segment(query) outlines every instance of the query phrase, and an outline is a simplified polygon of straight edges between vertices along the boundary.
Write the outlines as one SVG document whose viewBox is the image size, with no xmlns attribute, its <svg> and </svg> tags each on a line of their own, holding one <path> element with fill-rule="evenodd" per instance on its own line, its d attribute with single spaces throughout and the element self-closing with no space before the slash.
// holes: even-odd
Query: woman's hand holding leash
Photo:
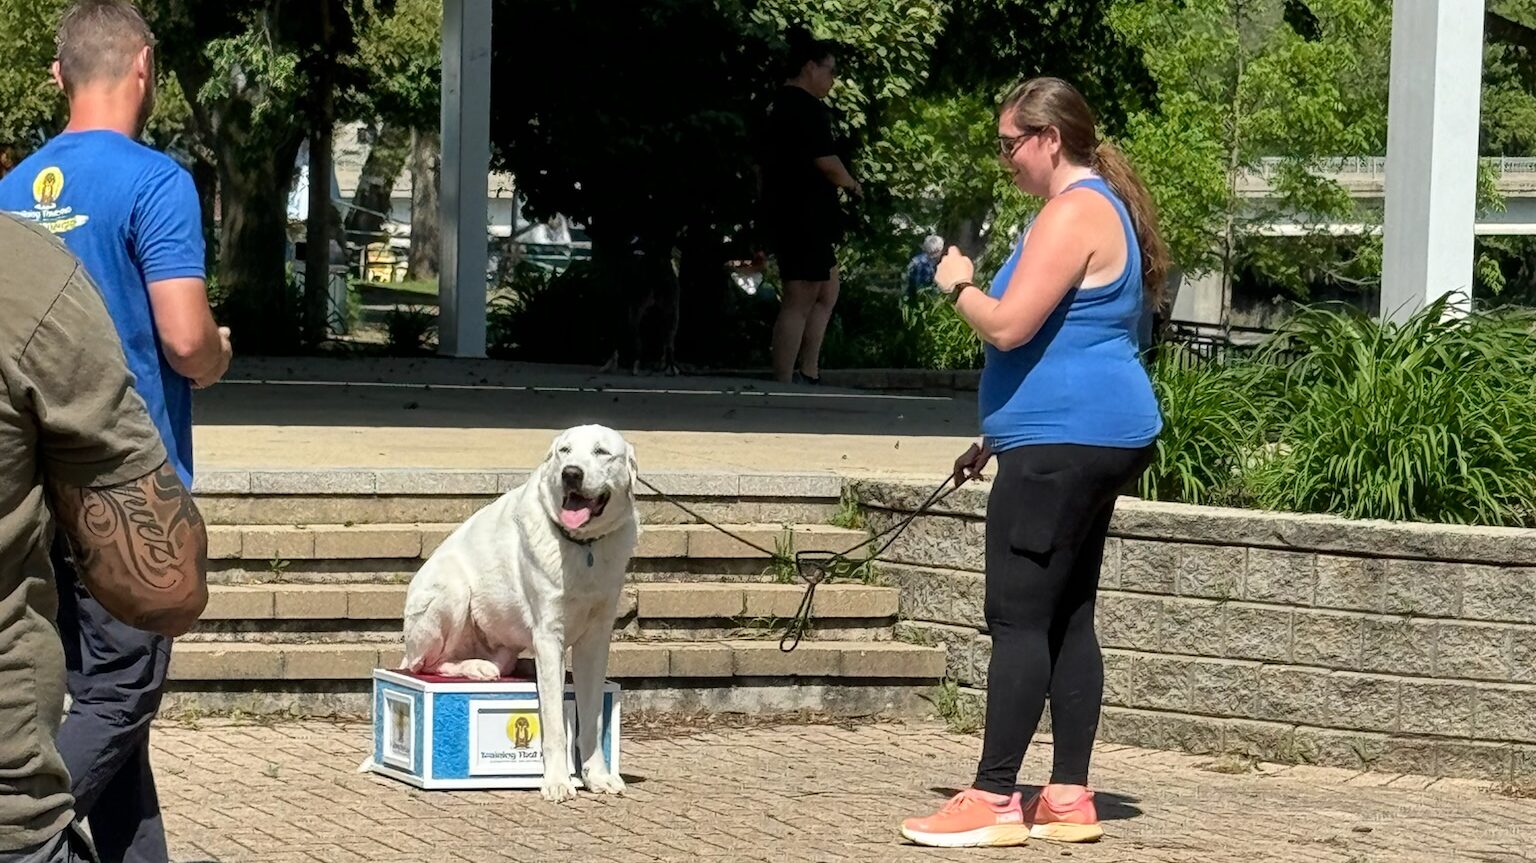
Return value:
<svg viewBox="0 0 1536 863">
<path fill-rule="evenodd" d="M 990 448 L 984 441 L 973 444 L 954 463 L 953 480 L 957 488 L 969 480 L 982 478 L 982 472 L 989 462 L 992 454 Z"/>
</svg>

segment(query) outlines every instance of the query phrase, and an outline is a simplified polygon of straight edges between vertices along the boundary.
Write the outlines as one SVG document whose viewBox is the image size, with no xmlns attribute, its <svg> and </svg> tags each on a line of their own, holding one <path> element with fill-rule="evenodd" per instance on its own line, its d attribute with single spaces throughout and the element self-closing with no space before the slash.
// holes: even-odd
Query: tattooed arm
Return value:
<svg viewBox="0 0 1536 863">
<path fill-rule="evenodd" d="M 191 628 L 206 605 L 208 594 L 206 585 L 207 539 L 204 523 L 191 495 L 168 462 L 155 471 L 132 482 L 100 488 L 78 488 L 51 481 L 49 486 L 55 514 L 72 547 L 80 577 L 94 598 L 116 617 L 134 627 L 169 636 L 179 636 Z"/>
</svg>

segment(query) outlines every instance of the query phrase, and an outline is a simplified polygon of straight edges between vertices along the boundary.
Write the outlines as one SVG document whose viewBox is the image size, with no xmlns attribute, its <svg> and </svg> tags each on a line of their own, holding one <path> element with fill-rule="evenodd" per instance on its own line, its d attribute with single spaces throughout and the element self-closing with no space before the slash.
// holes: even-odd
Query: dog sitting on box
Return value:
<svg viewBox="0 0 1536 863">
<path fill-rule="evenodd" d="M 633 484 L 638 471 L 633 448 L 616 430 L 589 424 L 561 432 L 527 481 L 471 516 L 443 542 L 414 576 L 406 596 L 403 669 L 415 673 L 491 681 L 513 672 L 519 653 L 530 648 L 535 660 L 543 766 L 542 794 L 556 803 L 575 797 L 563 711 L 565 687 L 564 655 L 570 648 L 576 701 L 581 781 L 589 791 L 617 794 L 624 790 L 623 780 L 609 770 L 599 745 L 601 708 L 613 623 L 639 530 Z"/>
</svg>

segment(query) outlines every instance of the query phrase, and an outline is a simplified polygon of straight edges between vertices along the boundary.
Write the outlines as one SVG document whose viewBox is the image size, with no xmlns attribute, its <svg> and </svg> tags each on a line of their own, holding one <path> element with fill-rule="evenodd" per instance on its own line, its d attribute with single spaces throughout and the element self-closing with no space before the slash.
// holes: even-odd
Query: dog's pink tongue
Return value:
<svg viewBox="0 0 1536 863">
<path fill-rule="evenodd" d="M 576 530 L 585 525 L 591 519 L 591 510 L 587 506 L 573 509 L 567 508 L 561 510 L 560 519 L 564 527 L 569 530 Z"/>
</svg>

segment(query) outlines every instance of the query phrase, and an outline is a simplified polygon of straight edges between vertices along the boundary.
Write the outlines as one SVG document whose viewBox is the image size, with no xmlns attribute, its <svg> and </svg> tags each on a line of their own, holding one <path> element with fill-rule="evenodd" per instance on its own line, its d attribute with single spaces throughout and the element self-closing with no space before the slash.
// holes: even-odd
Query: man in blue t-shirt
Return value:
<svg viewBox="0 0 1536 863">
<path fill-rule="evenodd" d="M 153 35 L 130 0 L 76 0 L 60 22 L 54 76 L 68 98 L 70 119 L 66 130 L 0 180 L 0 209 L 41 224 L 65 242 L 97 285 L 120 337 L 127 364 L 178 475 L 188 488 L 193 484 L 191 390 L 215 384 L 227 370 L 231 355 L 228 331 L 216 326 L 207 301 L 200 202 L 190 175 L 171 159 L 137 142 L 154 102 Z M 57 742 L 68 767 L 78 815 L 87 818 L 104 863 L 123 860 L 165 862 L 168 857 L 150 765 L 148 737 L 169 664 L 170 640 L 120 624 L 80 585 L 59 544 L 54 554 L 60 594 L 59 627 L 65 645 L 72 705 Z"/>
</svg>

